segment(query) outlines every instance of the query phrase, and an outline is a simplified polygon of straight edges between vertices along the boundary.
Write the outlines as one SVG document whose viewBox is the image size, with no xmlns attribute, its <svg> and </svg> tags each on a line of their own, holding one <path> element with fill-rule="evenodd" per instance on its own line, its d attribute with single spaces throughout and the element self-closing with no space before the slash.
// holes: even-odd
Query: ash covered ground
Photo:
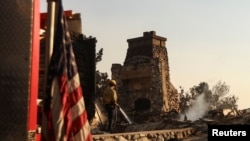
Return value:
<svg viewBox="0 0 250 141">
<path fill-rule="evenodd" d="M 118 112 L 116 116 L 116 123 L 114 124 L 112 132 L 108 134 L 135 132 L 146 131 L 169 130 L 173 129 L 194 128 L 194 133 L 187 138 L 181 140 L 184 141 L 190 141 L 207 140 L 207 133 L 208 125 L 245 125 L 250 125 L 250 107 L 249 109 L 239 110 L 232 110 L 228 109 L 218 110 L 212 110 L 202 114 L 201 116 L 196 110 L 196 115 L 191 113 L 181 114 L 175 111 L 171 111 L 166 113 L 159 113 L 149 112 L 141 113 L 137 116 L 136 114 L 129 116 L 130 120 L 134 123 L 129 124 L 123 116 Z M 95 134 L 107 134 L 105 130 L 106 126 L 107 126 L 105 121 L 100 121 L 100 114 L 98 118 L 92 122 L 91 121 L 92 133 Z"/>
</svg>

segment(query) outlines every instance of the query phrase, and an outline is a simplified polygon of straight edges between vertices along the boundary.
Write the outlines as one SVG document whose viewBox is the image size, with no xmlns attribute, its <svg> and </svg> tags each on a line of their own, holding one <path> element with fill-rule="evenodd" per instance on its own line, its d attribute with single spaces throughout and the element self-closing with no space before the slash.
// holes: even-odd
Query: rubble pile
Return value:
<svg viewBox="0 0 250 141">
<path fill-rule="evenodd" d="M 181 130 L 189 128 L 192 128 L 193 133 L 189 135 L 188 138 L 193 138 L 193 141 L 196 140 L 206 139 L 207 135 L 207 129 L 209 124 L 220 125 L 242 124 L 245 124 L 250 125 L 250 109 L 245 109 L 247 110 L 239 110 L 234 112 L 238 113 L 235 115 L 227 113 L 226 115 L 223 111 L 224 110 L 211 111 L 207 112 L 207 113 L 204 117 L 197 119 L 199 120 L 192 121 L 187 118 L 188 119 L 182 119 L 182 121 L 178 112 L 172 111 L 163 114 L 151 113 L 146 113 L 142 116 L 138 117 L 137 118 L 134 123 L 130 125 L 126 124 L 116 124 L 116 125 L 113 130 L 113 133 L 127 133 L 151 131 L 176 130 Z M 181 140 L 184 141 L 184 139 Z"/>
</svg>

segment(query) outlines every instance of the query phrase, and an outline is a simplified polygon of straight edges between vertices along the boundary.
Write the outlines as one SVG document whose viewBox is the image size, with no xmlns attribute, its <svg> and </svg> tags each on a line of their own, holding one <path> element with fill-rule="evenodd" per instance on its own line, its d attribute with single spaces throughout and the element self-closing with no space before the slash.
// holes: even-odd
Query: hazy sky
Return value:
<svg viewBox="0 0 250 141">
<path fill-rule="evenodd" d="M 81 13 L 83 32 L 86 36 L 91 36 L 97 38 L 97 52 L 100 48 L 104 49 L 102 61 L 97 65 L 97 69 L 103 72 L 108 72 L 110 77 L 110 71 L 112 63 L 119 63 L 123 65 L 125 59 L 128 46 L 127 39 L 143 36 L 143 32 L 148 31 L 156 31 L 157 35 L 167 38 L 166 45 L 168 52 L 170 71 L 170 79 L 174 86 L 180 91 L 179 86 L 183 86 L 185 91 L 189 91 L 189 88 L 196 86 L 201 82 L 207 82 L 211 88 L 219 81 L 224 82 L 231 87 L 229 94 L 239 97 L 239 109 L 250 108 L 250 94 L 249 90 L 250 86 L 250 26 L 250 0 L 154 0 L 63 0 L 64 10 L 72 10 L 76 13 Z M 47 12 L 47 0 L 41 0 L 41 12 Z"/>
</svg>

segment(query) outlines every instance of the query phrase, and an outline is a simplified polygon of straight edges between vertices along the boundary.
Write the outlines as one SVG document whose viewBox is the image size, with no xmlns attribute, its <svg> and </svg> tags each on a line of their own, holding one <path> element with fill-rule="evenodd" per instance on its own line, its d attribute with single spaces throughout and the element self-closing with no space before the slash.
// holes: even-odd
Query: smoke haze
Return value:
<svg viewBox="0 0 250 141">
<path fill-rule="evenodd" d="M 205 113 L 206 113 L 209 105 L 206 101 L 205 99 L 205 95 L 203 94 L 202 94 L 198 96 L 197 97 L 193 102 L 192 107 L 189 108 L 186 112 L 187 120 L 195 121 L 196 120 L 203 117 Z M 185 115 L 181 115 L 181 120 L 183 120 Z"/>
</svg>

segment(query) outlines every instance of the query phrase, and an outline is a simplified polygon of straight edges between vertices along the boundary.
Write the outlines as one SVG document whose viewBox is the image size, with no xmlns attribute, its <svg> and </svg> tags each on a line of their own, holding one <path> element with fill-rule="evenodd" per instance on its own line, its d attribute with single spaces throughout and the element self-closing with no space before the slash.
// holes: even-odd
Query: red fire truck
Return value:
<svg viewBox="0 0 250 141">
<path fill-rule="evenodd" d="M 39 105 L 43 95 L 46 65 L 46 53 L 44 49 L 45 38 L 44 35 L 40 36 L 40 29 L 49 30 L 48 21 L 50 17 L 48 13 L 40 13 L 40 0 L 9 0 L 1 2 L 0 6 L 1 15 L 0 30 L 0 40 L 1 46 L 0 59 L 1 57 L 0 66 L 0 88 L 1 92 L 0 97 L 0 134 L 1 140 L 12 141 L 21 140 L 36 141 L 40 141 L 41 131 L 41 114 L 42 110 Z M 91 109 L 93 103 L 89 100 L 94 96 L 95 90 L 95 50 L 96 38 L 86 38 L 81 40 L 75 45 L 80 53 L 75 55 L 79 61 L 80 74 L 85 74 L 80 81 L 82 86 L 86 94 L 84 98 L 86 107 L 89 117 L 94 113 L 94 108 Z M 68 21 L 70 30 L 82 35 L 81 30 L 81 22 L 79 14 L 73 15 L 72 11 L 65 11 L 66 17 L 76 17 Z M 87 56 L 89 59 L 83 63 L 81 58 Z M 84 54 L 84 56 L 80 56 L 79 54 Z"/>
<path fill-rule="evenodd" d="M 1 74 L 0 83 L 1 92 L 0 97 L 0 134 L 1 140 L 11 141 L 22 140 L 36 140 L 37 136 L 37 109 L 39 66 L 39 50 L 40 10 L 40 0 L 30 0 L 26 1 L 18 0 L 10 0 L 6 1 L 2 1 L 0 5 L 1 16 L 0 29 L 0 39 L 1 47 L 0 76 Z"/>
</svg>

